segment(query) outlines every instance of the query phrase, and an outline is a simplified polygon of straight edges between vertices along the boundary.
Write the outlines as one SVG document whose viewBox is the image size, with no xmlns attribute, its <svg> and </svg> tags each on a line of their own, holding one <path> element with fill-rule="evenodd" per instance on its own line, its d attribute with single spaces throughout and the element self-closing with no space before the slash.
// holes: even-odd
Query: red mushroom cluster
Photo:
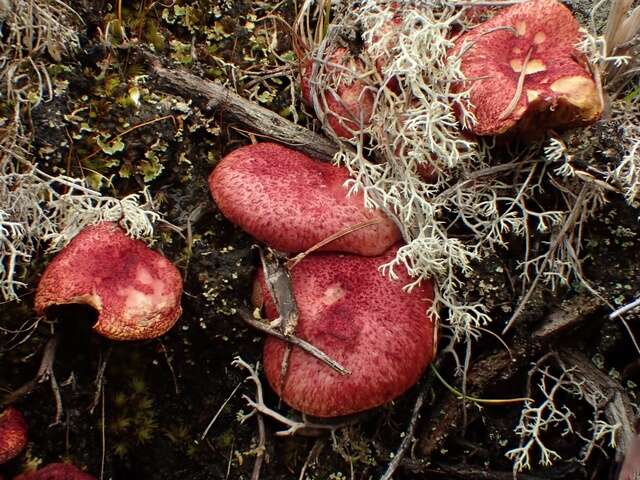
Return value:
<svg viewBox="0 0 640 480">
<path fill-rule="evenodd" d="M 477 122 L 470 129 L 476 135 L 500 135 L 508 132 L 530 136 L 549 129 L 577 126 L 595 121 L 601 113 L 603 105 L 585 56 L 577 47 L 582 38 L 578 23 L 568 8 L 556 0 L 531 0 L 496 11 L 482 7 L 474 7 L 465 12 L 466 19 L 490 19 L 456 38 L 450 55 L 461 59 L 461 70 L 465 81 L 453 84 L 454 90 L 471 92 L 464 108 L 475 116 Z M 392 51 L 402 27 L 403 12 L 414 7 L 395 2 L 390 4 L 392 16 L 389 21 L 365 43 L 363 52 L 357 57 L 342 46 L 315 62 L 326 67 L 312 69 L 308 60 L 301 74 L 301 87 L 304 100 L 309 104 L 309 84 L 315 84 L 319 92 L 330 92 L 327 102 L 314 104 L 317 115 L 327 117 L 329 124 L 339 137 L 350 139 L 353 134 L 353 124 L 336 125 L 335 117 L 359 116 L 365 122 L 359 125 L 368 126 L 373 115 L 374 100 L 380 81 L 363 82 L 369 64 L 374 65 L 380 76 L 384 78 L 384 70 L 392 60 Z M 391 78 L 384 86 L 397 92 L 397 78 Z M 311 54 L 317 56 L 323 52 L 316 51 Z M 323 44 L 322 49 L 331 48 Z"/>
<path fill-rule="evenodd" d="M 347 170 L 318 162 L 282 146 L 271 144 L 256 144 L 236 150 L 222 160 L 210 176 L 209 183 L 213 198 L 224 215 L 270 247 L 293 253 L 305 251 L 315 244 L 353 224 L 375 218 L 378 223 L 345 235 L 321 247 L 327 252 L 310 254 L 292 269 L 292 288 L 299 310 L 299 321 L 295 334 L 319 348 L 350 371 L 350 375 L 342 376 L 300 349 L 293 349 L 285 381 L 279 382 L 285 343 L 272 337 L 267 340 L 264 349 L 265 373 L 274 390 L 291 406 L 307 414 L 322 417 L 340 416 L 372 408 L 394 399 L 416 382 L 435 352 L 435 321 L 426 315 L 433 299 L 433 287 L 429 281 L 407 294 L 402 288 L 410 281 L 405 271 L 393 282 L 379 271 L 380 266 L 391 261 L 395 256 L 400 235 L 394 223 L 381 212 L 365 209 L 361 195 L 348 197 L 344 184 L 348 177 Z M 275 319 L 279 315 L 259 274 L 257 280 L 269 319 Z"/>
</svg>

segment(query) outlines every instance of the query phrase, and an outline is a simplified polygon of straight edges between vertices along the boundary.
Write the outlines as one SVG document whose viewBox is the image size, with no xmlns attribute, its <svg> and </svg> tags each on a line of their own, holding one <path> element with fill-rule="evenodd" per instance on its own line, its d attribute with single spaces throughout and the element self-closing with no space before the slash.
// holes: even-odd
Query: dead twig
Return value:
<svg viewBox="0 0 640 480">
<path fill-rule="evenodd" d="M 616 459 L 621 460 L 628 451 L 636 434 L 634 426 L 637 420 L 632 403 L 624 387 L 605 373 L 596 368 L 586 356 L 579 352 L 569 349 L 558 351 L 557 356 L 564 367 L 570 366 L 586 380 L 584 388 L 596 389 L 608 398 L 607 404 L 603 407 L 604 415 L 609 423 L 621 425 L 616 435 Z"/>
<path fill-rule="evenodd" d="M 305 251 L 298 254 L 295 257 L 291 258 L 286 262 L 289 269 L 293 269 L 298 263 L 311 253 L 319 249 L 335 240 L 358 230 L 381 223 L 382 219 L 378 218 L 368 220 L 357 224 L 351 225 L 333 234 L 309 248 Z"/>
<path fill-rule="evenodd" d="M 113 345 L 109 344 L 105 353 L 101 357 L 98 370 L 95 381 L 96 389 L 93 400 L 89 408 L 89 413 L 92 415 L 100 400 L 102 393 L 104 385 L 104 376 L 107 364 L 113 349 Z"/>
<path fill-rule="evenodd" d="M 625 305 L 614 311 L 609 315 L 609 319 L 614 319 L 630 311 L 639 307 L 640 307 L 640 297 L 632 302 L 626 305 Z"/>
<path fill-rule="evenodd" d="M 278 315 L 276 328 L 288 338 L 295 333 L 299 318 L 299 312 L 293 291 L 292 281 L 289 270 L 276 253 L 269 248 L 266 254 L 264 250 L 260 249 L 260 256 L 264 274 L 266 287 L 275 305 Z M 279 384 L 280 391 L 284 391 L 285 382 L 289 365 L 289 361 L 293 345 L 287 342 L 281 365 Z"/>
<path fill-rule="evenodd" d="M 566 235 L 575 223 L 579 214 L 583 207 L 583 202 L 586 195 L 586 186 L 583 186 L 575 201 L 574 206 L 565 222 L 550 246 L 538 274 L 532 282 L 522 299 L 501 333 L 505 335 L 521 314 L 536 288 L 540 280 L 543 276 L 552 256 L 564 240 Z"/>
<path fill-rule="evenodd" d="M 421 410 L 427 394 L 431 388 L 432 380 L 433 376 L 429 375 L 419 393 L 414 406 L 408 427 L 403 439 L 387 469 L 380 480 L 391 480 L 394 474 L 410 447 L 416 441 L 415 434 L 416 426 L 419 419 Z"/>
<path fill-rule="evenodd" d="M 286 336 L 294 334 L 299 318 L 299 313 L 292 286 L 290 273 L 289 270 L 274 251 L 269 248 L 266 253 L 260 248 L 260 256 L 264 274 L 266 287 L 273 301 L 278 313 L 277 328 Z"/>
<path fill-rule="evenodd" d="M 284 425 L 289 428 L 276 432 L 276 436 L 291 436 L 296 435 L 317 436 L 324 432 L 334 432 L 338 429 L 356 423 L 359 417 L 355 416 L 343 421 L 335 423 L 316 423 L 308 420 L 303 412 L 302 416 L 302 420 L 293 420 L 268 407 L 264 402 L 262 391 L 262 384 L 258 376 L 256 369 L 239 357 L 236 357 L 232 363 L 233 366 L 240 367 L 248 371 L 250 376 L 247 378 L 252 380 L 256 387 L 256 400 L 251 399 L 249 396 L 245 395 L 243 397 L 252 411 L 248 414 L 241 416 L 241 422 L 245 421 L 249 418 L 256 414 L 264 414 Z"/>
<path fill-rule="evenodd" d="M 5 396 L 0 403 L 3 406 L 14 403 L 31 393 L 38 385 L 46 381 L 50 382 L 52 393 L 53 393 L 56 407 L 56 413 L 52 425 L 60 424 L 63 412 L 62 400 L 59 387 L 53 369 L 53 365 L 58 343 L 58 336 L 54 334 L 47 342 L 44 348 L 43 354 L 39 368 L 35 378 L 29 381 L 17 389 Z"/>
<path fill-rule="evenodd" d="M 338 146 L 334 142 L 303 127 L 289 121 L 279 115 L 244 98 L 232 91 L 214 82 L 200 78 L 184 70 L 171 69 L 162 66 L 159 58 L 147 52 L 141 51 L 155 75 L 157 88 L 168 93 L 176 94 L 200 104 L 207 109 L 216 111 L 228 121 L 235 121 L 263 136 L 267 137 L 301 151 L 319 160 L 330 161 L 338 150 Z"/>
<path fill-rule="evenodd" d="M 342 375 L 349 375 L 351 372 L 347 369 L 331 358 L 325 353 L 316 347 L 302 339 L 294 335 L 286 336 L 277 330 L 262 322 L 255 320 L 250 313 L 243 309 L 239 309 L 240 316 L 247 324 L 254 328 L 298 347 L 324 363 L 335 371 Z"/>
</svg>

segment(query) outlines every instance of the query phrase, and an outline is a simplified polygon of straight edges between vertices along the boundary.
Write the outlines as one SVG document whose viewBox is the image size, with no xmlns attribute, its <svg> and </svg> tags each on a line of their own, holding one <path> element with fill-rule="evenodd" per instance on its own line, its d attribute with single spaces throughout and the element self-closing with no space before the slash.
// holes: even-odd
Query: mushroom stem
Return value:
<svg viewBox="0 0 640 480">
<path fill-rule="evenodd" d="M 273 336 L 279 339 L 299 347 L 306 352 L 321 361 L 341 375 L 349 375 L 351 372 L 334 360 L 321 350 L 302 339 L 293 335 L 286 335 L 262 322 L 253 319 L 249 312 L 243 309 L 239 309 L 239 313 L 244 322 L 256 329 Z"/>
</svg>

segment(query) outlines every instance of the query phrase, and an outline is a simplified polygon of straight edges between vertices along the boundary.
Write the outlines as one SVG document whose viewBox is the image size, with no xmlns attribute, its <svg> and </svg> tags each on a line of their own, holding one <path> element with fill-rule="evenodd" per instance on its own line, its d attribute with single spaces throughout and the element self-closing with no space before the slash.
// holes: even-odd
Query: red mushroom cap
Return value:
<svg viewBox="0 0 640 480">
<path fill-rule="evenodd" d="M 99 314 L 97 323 L 92 327 L 100 334 L 113 340 L 134 340 L 154 338 L 163 334 L 174 325 L 181 313 L 182 278 L 179 272 L 173 264 L 160 254 L 150 249 L 143 242 L 129 238 L 116 224 L 105 222 L 85 228 L 51 262 L 45 269 L 36 291 L 35 304 L 36 311 L 41 315 L 50 306 L 68 304 L 86 304 L 95 308 Z"/>
<path fill-rule="evenodd" d="M 12 407 L 8 407 L 0 415 L 0 464 L 5 463 L 14 458 L 24 449 L 28 441 L 27 432 L 27 426 L 23 416 L 18 410 Z"/>
<path fill-rule="evenodd" d="M 48 465 L 43 468 L 36 471 L 21 474 L 14 478 L 14 480 L 94 480 L 96 478 L 84 472 L 73 465 L 64 463 L 54 463 Z"/>
<path fill-rule="evenodd" d="M 573 126 L 593 121 L 601 114 L 602 107 L 596 87 L 582 54 L 575 45 L 581 40 L 579 25 L 567 7 L 555 0 L 532 0 L 505 9 L 486 22 L 473 29 L 456 40 L 453 55 L 462 54 L 461 71 L 469 81 L 460 85 L 460 89 L 470 88 L 470 108 L 478 121 L 470 130 L 479 135 L 498 135 L 517 127 L 518 131 L 530 133 L 544 129 Z M 524 81 L 517 103 L 513 106 L 522 69 L 526 63 Z"/>
<path fill-rule="evenodd" d="M 280 391 L 280 371 L 286 344 L 272 337 L 266 339 L 264 350 L 264 371 L 271 386 L 287 404 L 300 411 L 318 417 L 333 417 L 351 414 L 379 406 L 399 396 L 417 381 L 435 353 L 436 321 L 426 313 L 433 299 L 433 284 L 427 281 L 407 294 L 403 288 L 410 280 L 407 274 L 397 269 L 398 279 L 393 281 L 383 275 L 377 267 L 392 260 L 398 249 L 394 247 L 380 257 L 362 257 L 354 255 L 326 254 L 309 255 L 292 270 L 293 291 L 297 301 L 300 315 L 296 335 L 313 344 L 350 371 L 350 375 L 342 376 L 308 354 L 294 347 L 290 357 L 288 371 L 284 385 L 284 391 Z M 261 282 L 267 317 L 274 320 L 277 313 L 260 274 L 256 280 Z"/>
<path fill-rule="evenodd" d="M 346 169 L 311 159 L 303 154 L 276 144 L 261 143 L 240 148 L 224 157 L 209 177 L 209 184 L 212 195 L 221 212 L 231 221 L 256 238 L 271 247 L 286 252 L 301 252 L 345 228 L 359 223 L 378 218 L 381 222 L 348 234 L 324 246 L 323 250 L 341 251 L 370 256 L 379 255 L 400 239 L 400 234 L 394 223 L 380 211 L 365 209 L 362 194 L 346 197 L 347 190 L 343 185 L 350 178 Z"/>
<path fill-rule="evenodd" d="M 364 127 L 367 127 L 370 123 L 374 107 L 375 95 L 373 89 L 369 88 L 360 78 L 365 74 L 366 68 L 363 62 L 355 57 L 345 48 L 336 48 L 332 54 L 327 57 L 324 69 L 325 77 L 316 81 L 320 85 L 319 90 L 325 94 L 320 97 L 320 104 L 334 133 L 341 138 L 350 139 Z M 311 95 L 311 85 L 313 70 L 313 60 L 308 60 L 303 67 L 301 77 L 301 85 L 302 97 L 306 104 L 313 108 L 313 103 Z M 322 97 L 324 97 L 325 106 Z"/>
</svg>

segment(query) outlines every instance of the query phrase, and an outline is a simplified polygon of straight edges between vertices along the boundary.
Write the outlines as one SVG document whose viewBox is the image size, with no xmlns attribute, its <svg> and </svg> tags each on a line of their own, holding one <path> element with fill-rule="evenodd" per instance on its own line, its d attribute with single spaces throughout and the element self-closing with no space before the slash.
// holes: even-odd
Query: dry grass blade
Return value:
<svg viewBox="0 0 640 480">
<path fill-rule="evenodd" d="M 607 24 L 605 30 L 605 39 L 607 47 L 607 54 L 612 54 L 616 48 L 615 38 L 624 35 L 620 28 L 625 15 L 633 3 L 633 0 L 613 0 L 607 21 Z"/>
<path fill-rule="evenodd" d="M 379 223 L 383 220 L 379 218 L 378 218 L 352 225 L 329 236 L 303 252 L 290 259 L 287 263 L 287 268 L 292 269 L 309 254 L 317 250 L 339 238 L 340 238 L 356 231 Z"/>
<path fill-rule="evenodd" d="M 530 59 L 532 53 L 533 47 L 530 47 L 524 60 L 513 98 L 509 104 L 501 114 L 499 118 L 502 120 L 508 117 L 515 109 L 521 97 L 527 70 L 528 63 Z"/>
<path fill-rule="evenodd" d="M 623 47 L 629 42 L 631 42 L 640 31 L 640 5 L 632 11 L 630 15 L 623 20 L 622 23 L 617 30 L 613 38 L 613 48 Z"/>
</svg>

